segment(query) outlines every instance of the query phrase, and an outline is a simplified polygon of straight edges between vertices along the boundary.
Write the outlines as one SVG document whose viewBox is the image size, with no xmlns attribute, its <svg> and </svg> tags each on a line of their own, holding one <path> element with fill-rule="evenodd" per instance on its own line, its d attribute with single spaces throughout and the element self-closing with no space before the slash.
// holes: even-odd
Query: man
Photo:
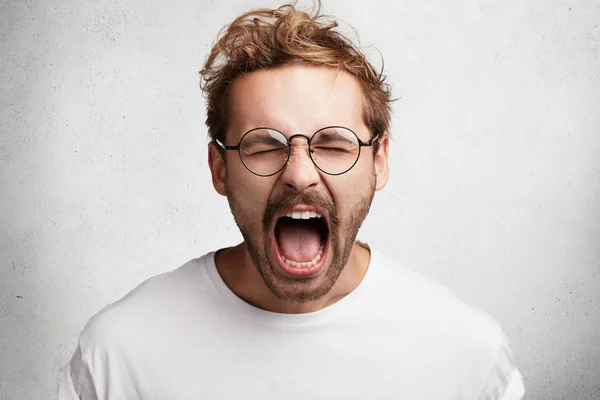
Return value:
<svg viewBox="0 0 600 400">
<path fill-rule="evenodd" d="M 318 13 L 307 14 L 288 4 L 276 10 L 251 11 L 234 20 L 215 45 L 201 73 L 208 100 L 209 163 L 215 190 L 226 197 L 245 242 L 193 260 L 176 270 L 151 279 L 91 319 L 81 335 L 74 357 L 61 374 L 59 399 L 432 399 L 521 399 L 524 387 L 503 332 L 494 320 L 460 302 L 446 290 L 401 267 L 355 239 L 376 191 L 384 187 L 388 179 L 390 92 L 382 75 L 376 73 L 360 51 L 333 29 L 336 25 Z"/>
</svg>

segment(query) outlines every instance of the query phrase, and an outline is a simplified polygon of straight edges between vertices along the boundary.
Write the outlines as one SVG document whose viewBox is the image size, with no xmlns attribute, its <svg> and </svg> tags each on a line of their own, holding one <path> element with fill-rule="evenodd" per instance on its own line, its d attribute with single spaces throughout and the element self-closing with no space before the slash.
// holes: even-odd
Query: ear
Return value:
<svg viewBox="0 0 600 400">
<path fill-rule="evenodd" d="M 222 151 L 214 141 L 211 141 L 208 145 L 208 157 L 209 167 L 211 172 L 213 185 L 216 191 L 223 196 L 227 195 L 225 186 L 226 174 L 226 168 L 225 161 L 221 153 Z"/>
<path fill-rule="evenodd" d="M 376 191 L 383 189 L 387 183 L 389 178 L 388 152 L 389 150 L 389 134 L 384 134 L 378 139 L 379 147 L 375 155 L 374 164 L 376 179 Z"/>
</svg>

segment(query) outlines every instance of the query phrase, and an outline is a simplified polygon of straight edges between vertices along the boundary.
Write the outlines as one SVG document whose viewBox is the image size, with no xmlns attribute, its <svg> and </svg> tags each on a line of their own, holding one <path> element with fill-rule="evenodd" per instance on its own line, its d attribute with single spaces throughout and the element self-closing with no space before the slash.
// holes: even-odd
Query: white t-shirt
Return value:
<svg viewBox="0 0 600 400">
<path fill-rule="evenodd" d="M 351 399 L 520 400 L 524 393 L 522 378 L 515 366 L 509 345 L 498 323 L 482 312 L 462 303 L 446 289 L 395 263 L 377 252 L 372 252 L 370 267 L 358 288 L 336 303 L 316 312 L 305 314 L 279 314 L 257 308 L 243 301 L 228 288 L 216 270 L 213 252 L 191 261 L 176 270 L 151 278 L 117 302 L 107 307 L 91 319 L 83 330 L 73 358 L 61 371 L 59 382 L 59 400 L 214 399 Z"/>
</svg>

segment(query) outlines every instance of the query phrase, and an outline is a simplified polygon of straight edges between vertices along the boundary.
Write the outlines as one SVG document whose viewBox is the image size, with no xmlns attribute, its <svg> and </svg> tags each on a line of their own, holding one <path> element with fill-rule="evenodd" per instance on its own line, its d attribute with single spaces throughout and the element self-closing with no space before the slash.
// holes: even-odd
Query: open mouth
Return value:
<svg viewBox="0 0 600 400">
<path fill-rule="evenodd" d="M 301 211 L 290 211 L 279 217 L 274 227 L 274 250 L 279 265 L 288 274 L 296 276 L 308 276 L 316 274 L 324 264 L 328 252 L 329 230 L 326 218 L 316 210 L 303 210 Z"/>
</svg>

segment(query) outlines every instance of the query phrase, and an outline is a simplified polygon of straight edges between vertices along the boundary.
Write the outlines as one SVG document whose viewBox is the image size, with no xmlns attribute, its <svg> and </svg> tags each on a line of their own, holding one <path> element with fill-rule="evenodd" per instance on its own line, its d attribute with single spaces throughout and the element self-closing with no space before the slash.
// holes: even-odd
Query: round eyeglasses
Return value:
<svg viewBox="0 0 600 400">
<path fill-rule="evenodd" d="M 353 131 L 347 128 L 339 126 L 331 126 L 320 129 L 310 137 L 298 133 L 288 138 L 282 133 L 274 129 L 262 127 L 253 129 L 245 133 L 238 144 L 234 146 L 226 145 L 216 139 L 217 144 L 225 150 L 234 150 L 238 151 L 241 161 L 248 170 L 256 175 L 264 177 L 275 175 L 283 169 L 289 160 L 292 141 L 295 137 L 303 137 L 307 139 L 309 155 L 315 166 L 324 173 L 330 175 L 340 175 L 349 171 L 357 162 L 360 156 L 361 147 L 372 146 L 379 136 L 377 135 L 367 142 L 361 141 Z"/>
</svg>

